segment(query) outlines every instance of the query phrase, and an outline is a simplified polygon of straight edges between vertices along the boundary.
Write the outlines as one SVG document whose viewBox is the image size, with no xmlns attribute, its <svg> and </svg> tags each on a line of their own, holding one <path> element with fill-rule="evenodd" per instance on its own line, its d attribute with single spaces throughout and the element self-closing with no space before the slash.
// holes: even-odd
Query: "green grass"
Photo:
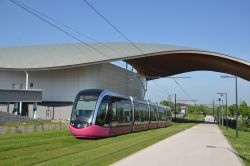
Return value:
<svg viewBox="0 0 250 166">
<path fill-rule="evenodd" d="M 244 131 L 239 131 L 239 137 L 236 141 L 236 136 L 235 129 L 229 128 L 226 131 L 226 127 L 220 127 L 220 128 L 235 150 L 239 153 L 239 157 L 243 160 L 246 165 L 246 166 L 250 166 L 250 132 Z"/>
<path fill-rule="evenodd" d="M 124 135 L 108 138 L 95 140 L 83 139 L 77 139 L 72 136 L 68 130 L 64 129 L 63 130 L 38 132 L 14 134 L 16 135 L 6 134 L 0 136 L 0 165 L 19 165 L 17 166 L 26 165 L 97 165 L 108 165 L 159 141 L 195 125 L 194 123 L 174 123 L 172 127 L 156 129 Z"/>
<path fill-rule="evenodd" d="M 50 125 L 55 125 L 64 124 L 67 122 L 63 121 L 59 121 L 59 120 L 57 121 L 53 120 L 55 121 L 49 120 L 43 120 L 39 121 L 29 122 L 24 122 L 20 123 L 20 122 L 8 124 L 9 123 L 0 125 L 0 127 L 4 128 L 17 127 L 33 126 Z"/>
<path fill-rule="evenodd" d="M 203 121 L 204 121 L 204 117 L 203 114 L 199 114 L 189 113 L 188 116 L 184 117 L 190 120 Z"/>
</svg>

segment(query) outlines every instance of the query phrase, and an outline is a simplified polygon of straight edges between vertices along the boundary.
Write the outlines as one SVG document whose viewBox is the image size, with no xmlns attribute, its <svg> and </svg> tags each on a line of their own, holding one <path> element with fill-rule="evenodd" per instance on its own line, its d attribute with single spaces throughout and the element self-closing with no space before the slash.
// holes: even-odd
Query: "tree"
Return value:
<svg viewBox="0 0 250 166">
<path fill-rule="evenodd" d="M 173 111 L 175 110 L 174 105 L 174 103 L 170 101 L 166 101 L 164 100 L 160 102 L 161 105 L 168 106 L 172 109 L 170 110 Z"/>
<path fill-rule="evenodd" d="M 196 110 L 196 113 L 210 115 L 214 114 L 213 113 L 213 109 L 206 105 L 202 104 L 198 105 L 191 106 L 191 110 L 192 108 L 194 113 Z"/>
<path fill-rule="evenodd" d="M 234 117 L 235 115 L 235 104 L 231 105 L 229 107 L 229 113 L 231 117 Z"/>
<path fill-rule="evenodd" d="M 241 102 L 241 103 L 239 107 L 239 113 L 245 118 L 250 116 L 250 110 L 246 102 L 245 101 Z"/>
<path fill-rule="evenodd" d="M 198 109 L 198 106 L 197 105 L 193 105 L 189 104 L 188 107 L 189 114 L 190 113 L 197 113 Z"/>
<path fill-rule="evenodd" d="M 188 112 L 188 113 L 201 114 L 212 115 L 213 113 L 213 108 L 210 107 L 206 105 L 200 104 L 193 104 L 195 105 L 189 104 L 185 104 L 187 108 Z M 160 102 L 161 105 L 170 106 L 173 113 L 175 109 L 174 105 L 175 106 L 173 102 L 164 100 Z M 176 103 L 177 109 L 177 113 L 181 111 L 181 105 L 183 104 L 179 103 Z"/>
</svg>

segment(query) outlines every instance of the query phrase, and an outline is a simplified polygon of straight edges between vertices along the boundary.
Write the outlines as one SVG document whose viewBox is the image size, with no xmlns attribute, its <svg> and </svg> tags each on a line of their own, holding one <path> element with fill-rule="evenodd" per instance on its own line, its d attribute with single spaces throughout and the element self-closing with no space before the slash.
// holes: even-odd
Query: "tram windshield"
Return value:
<svg viewBox="0 0 250 166">
<path fill-rule="evenodd" d="M 92 121 L 95 108 L 98 98 L 98 96 L 94 95 L 79 95 L 75 105 L 73 107 L 71 118 L 71 125 L 72 125 L 77 128 L 82 128 L 88 126 Z"/>
</svg>

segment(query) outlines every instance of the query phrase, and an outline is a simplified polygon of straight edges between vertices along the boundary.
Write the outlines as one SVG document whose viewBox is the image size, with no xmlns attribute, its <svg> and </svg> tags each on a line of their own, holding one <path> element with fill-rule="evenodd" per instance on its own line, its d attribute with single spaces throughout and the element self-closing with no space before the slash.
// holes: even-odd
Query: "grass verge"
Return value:
<svg viewBox="0 0 250 166">
<path fill-rule="evenodd" d="M 239 137 L 240 138 L 236 139 L 236 134 L 235 129 L 230 128 L 226 129 L 226 127 L 221 127 L 220 125 L 220 128 L 235 150 L 239 153 L 239 157 L 243 160 L 246 165 L 246 166 L 250 166 L 250 132 L 246 131 L 239 131 Z"/>
<path fill-rule="evenodd" d="M 0 127 L 4 128 L 15 127 L 21 127 L 30 126 L 34 126 L 49 125 L 47 126 L 52 125 L 60 125 L 68 123 L 66 124 L 70 123 L 64 120 L 36 120 L 38 121 L 28 122 L 20 122 L 14 123 L 8 124 L 10 123 L 2 124 L 1 123 Z"/>
<path fill-rule="evenodd" d="M 201 121 L 205 121 L 203 120 L 205 119 L 203 114 L 198 114 L 190 113 L 184 118 L 187 118 L 189 120 Z"/>
<path fill-rule="evenodd" d="M 76 165 L 108 165 L 159 141 L 195 125 L 195 123 L 175 123 L 170 127 L 150 130 L 108 138 L 95 140 L 79 139 L 74 138 L 66 129 L 54 131 L 35 132 L 29 133 L 10 134 L 0 135 L 0 165 Z"/>
</svg>

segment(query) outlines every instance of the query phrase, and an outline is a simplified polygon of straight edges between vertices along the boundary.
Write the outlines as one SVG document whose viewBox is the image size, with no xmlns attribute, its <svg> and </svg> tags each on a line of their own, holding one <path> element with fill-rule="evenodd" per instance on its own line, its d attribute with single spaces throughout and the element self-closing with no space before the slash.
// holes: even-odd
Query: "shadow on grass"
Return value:
<svg viewBox="0 0 250 166">
<path fill-rule="evenodd" d="M 248 161 L 249 163 L 250 160 L 239 154 L 231 149 L 227 147 L 223 147 L 213 146 L 205 146 L 208 148 L 221 149 L 225 149 L 229 151 L 239 157 L 243 160 Z"/>
</svg>

